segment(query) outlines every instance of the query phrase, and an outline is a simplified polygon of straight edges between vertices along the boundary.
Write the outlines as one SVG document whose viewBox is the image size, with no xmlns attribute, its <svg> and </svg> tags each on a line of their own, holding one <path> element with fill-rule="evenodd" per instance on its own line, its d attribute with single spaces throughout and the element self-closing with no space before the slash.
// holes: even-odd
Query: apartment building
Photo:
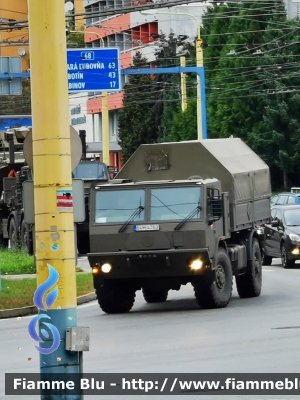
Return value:
<svg viewBox="0 0 300 400">
<path fill-rule="evenodd" d="M 28 18 L 27 0 L 0 0 L 0 14 L 1 20 L 0 43 L 0 57 L 21 57 L 22 72 L 26 72 L 30 65 L 29 58 L 28 27 L 21 28 L 27 24 L 24 23 Z"/>
<path fill-rule="evenodd" d="M 85 33 L 85 42 L 87 47 L 118 47 L 120 51 L 120 65 L 122 70 L 131 67 L 133 58 L 137 51 L 141 52 L 150 62 L 155 59 L 154 54 L 159 45 L 158 35 L 162 32 L 167 35 L 172 31 L 178 35 L 185 35 L 194 40 L 197 34 L 197 28 L 201 22 L 201 17 L 207 6 L 202 3 L 192 3 L 194 4 L 160 9 L 155 12 L 139 12 L 117 13 L 117 10 L 132 6 L 132 0 L 85 0 L 84 4 L 87 15 Z M 121 155 L 118 143 L 118 113 L 123 103 L 123 93 L 121 92 L 111 93 L 108 100 L 110 132 L 110 164 L 117 167 L 121 167 Z M 101 148 L 102 136 L 102 102 L 101 93 L 90 95 L 87 104 L 87 115 L 92 115 L 92 120 L 87 128 L 88 131 L 92 130 L 88 137 L 92 136 Z M 98 13 L 108 9 L 116 9 L 116 15 L 107 18 L 99 17 Z M 125 76 L 121 76 L 122 86 L 125 82 Z M 140 5 L 147 2 L 139 1 Z"/>
<path fill-rule="evenodd" d="M 28 20 L 28 7 L 27 0 L 0 0 L 0 16 L 1 20 L 0 43 L 0 57 L 21 57 L 22 72 L 26 72 L 30 67 L 29 41 Z M 67 15 L 73 13 L 84 13 L 84 0 L 65 0 L 66 6 L 66 17 L 70 24 L 78 30 L 84 26 L 84 16 L 72 17 Z"/>
</svg>

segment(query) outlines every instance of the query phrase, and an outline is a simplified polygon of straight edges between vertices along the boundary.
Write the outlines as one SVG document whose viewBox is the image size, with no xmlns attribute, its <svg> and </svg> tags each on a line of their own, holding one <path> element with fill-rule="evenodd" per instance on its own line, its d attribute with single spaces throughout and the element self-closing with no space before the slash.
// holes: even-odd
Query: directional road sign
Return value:
<svg viewBox="0 0 300 400">
<path fill-rule="evenodd" d="M 82 48 L 80 49 L 75 49 L 67 50 L 68 76 L 68 88 L 69 92 L 75 92 L 88 91 L 92 92 L 101 91 L 117 91 L 121 90 L 120 77 L 119 48 Z"/>
</svg>

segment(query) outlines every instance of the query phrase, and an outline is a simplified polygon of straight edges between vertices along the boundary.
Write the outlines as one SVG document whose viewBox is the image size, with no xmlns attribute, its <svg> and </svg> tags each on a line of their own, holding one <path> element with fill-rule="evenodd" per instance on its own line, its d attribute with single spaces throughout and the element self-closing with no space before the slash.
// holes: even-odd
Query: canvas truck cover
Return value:
<svg viewBox="0 0 300 400">
<path fill-rule="evenodd" d="M 229 192 L 231 212 L 231 231 L 249 227 L 255 223 L 268 221 L 270 217 L 270 206 L 271 188 L 269 166 L 239 138 L 227 138 L 225 139 L 208 139 L 200 141 L 191 141 L 141 145 L 123 167 L 115 179 L 130 179 L 137 181 L 178 180 L 186 179 L 197 175 L 204 179 L 215 178 L 222 182 L 222 192 Z"/>
</svg>

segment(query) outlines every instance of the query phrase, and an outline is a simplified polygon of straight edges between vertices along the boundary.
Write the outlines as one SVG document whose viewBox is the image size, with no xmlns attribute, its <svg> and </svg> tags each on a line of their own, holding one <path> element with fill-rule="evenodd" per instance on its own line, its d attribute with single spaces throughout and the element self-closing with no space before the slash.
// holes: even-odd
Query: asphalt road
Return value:
<svg viewBox="0 0 300 400">
<path fill-rule="evenodd" d="M 142 295 L 138 292 L 135 306 L 128 315 L 105 315 L 95 302 L 78 307 L 78 325 L 91 327 L 91 342 L 90 351 L 84 354 L 84 372 L 139 373 L 143 372 L 180 373 L 222 372 L 227 373 L 247 372 L 264 373 L 300 373 L 300 352 L 299 348 L 300 320 L 300 289 L 300 264 L 290 270 L 285 270 L 281 267 L 280 260 L 275 259 L 271 267 L 263 267 L 263 291 L 259 298 L 240 300 L 234 287 L 232 301 L 226 309 L 216 310 L 200 310 L 195 302 L 191 285 L 184 287 L 178 292 L 170 292 L 169 300 L 165 303 L 149 305 L 144 302 Z M 4 372 L 39 372 L 39 356 L 27 331 L 27 327 L 31 317 L 25 317 L 20 320 L 0 320 L 0 341 L 1 345 L 0 362 L 0 400 L 10 398 L 4 396 Z M 278 396 L 238 396 L 233 399 L 291 399 L 296 397 Z M 166 396 L 135 396 L 135 398 L 148 398 L 162 399 Z M 219 399 L 219 396 L 200 396 L 205 399 Z M 86 400 L 100 398 L 97 396 L 86 396 Z M 175 398 L 195 398 L 195 396 L 177 396 Z M 116 396 L 115 399 L 128 399 L 128 396 Z M 222 399 L 232 399 L 232 396 L 223 395 Z M 100 397 L 110 399 L 110 395 Z M 24 400 L 30 397 L 22 396 Z M 87 263 L 82 259 L 81 264 Z"/>
</svg>

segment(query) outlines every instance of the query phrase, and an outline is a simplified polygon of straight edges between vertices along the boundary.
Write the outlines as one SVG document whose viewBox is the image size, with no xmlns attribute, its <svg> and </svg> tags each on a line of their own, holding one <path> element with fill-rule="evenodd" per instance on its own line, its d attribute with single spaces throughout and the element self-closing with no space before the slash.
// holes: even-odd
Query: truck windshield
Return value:
<svg viewBox="0 0 300 400">
<path fill-rule="evenodd" d="M 73 172 L 73 178 L 84 179 L 101 179 L 108 180 L 108 175 L 107 168 L 105 164 L 101 162 L 81 162 L 75 169 Z"/>
<path fill-rule="evenodd" d="M 133 213 L 140 207 L 145 207 L 145 190 L 98 190 L 96 194 L 95 202 L 96 206 L 95 215 L 95 223 L 116 223 L 125 222 L 132 217 Z M 139 222 L 143 222 L 145 218 L 145 213 L 143 209 L 139 214 L 135 216 L 135 221 Z"/>
<path fill-rule="evenodd" d="M 155 221 L 163 220 L 167 221 L 172 220 L 181 220 L 187 217 L 197 206 L 201 205 L 201 187 L 183 187 L 179 188 L 169 188 L 151 189 L 150 220 Z M 199 211 L 189 219 L 201 219 L 201 211 L 199 207 Z"/>
</svg>

